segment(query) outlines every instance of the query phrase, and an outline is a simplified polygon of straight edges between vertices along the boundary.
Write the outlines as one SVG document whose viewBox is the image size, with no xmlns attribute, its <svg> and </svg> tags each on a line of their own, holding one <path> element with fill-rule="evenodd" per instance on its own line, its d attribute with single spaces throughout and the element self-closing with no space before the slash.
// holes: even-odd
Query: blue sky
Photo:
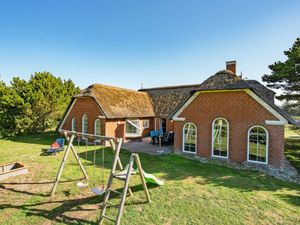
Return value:
<svg viewBox="0 0 300 225">
<path fill-rule="evenodd" d="M 238 60 L 238 66 L 237 71 L 250 79 L 260 80 L 261 76 L 269 71 L 267 66 L 275 61 L 284 59 L 283 51 L 289 48 L 300 34 L 300 1 L 263 1 L 194 1 L 160 0 L 144 1 L 140 0 L 114 1 L 84 1 L 66 0 L 36 1 L 9 0 L 0 2 L 0 72 L 2 80 L 8 83 L 14 75 L 27 79 L 36 71 L 49 71 L 65 79 L 71 78 L 76 84 L 83 88 L 93 83 L 102 83 L 136 89 L 140 88 L 142 82 L 145 87 L 199 83 L 225 66 L 225 60 Z"/>
</svg>

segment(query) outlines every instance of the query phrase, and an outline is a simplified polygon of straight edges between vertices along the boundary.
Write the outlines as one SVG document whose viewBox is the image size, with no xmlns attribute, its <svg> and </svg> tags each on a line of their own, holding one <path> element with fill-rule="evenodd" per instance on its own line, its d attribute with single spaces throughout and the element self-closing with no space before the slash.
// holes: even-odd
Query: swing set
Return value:
<svg viewBox="0 0 300 225">
<path fill-rule="evenodd" d="M 101 143 L 94 139 L 93 142 L 94 147 L 93 166 L 93 186 L 91 189 L 92 192 L 97 195 L 102 195 L 104 192 L 105 185 L 104 184 L 104 168 L 105 168 L 104 164 L 104 160 L 105 156 L 104 155 L 105 149 L 102 149 L 101 166 L 101 187 L 99 190 L 96 186 L 96 178 L 95 171 L 96 167 L 97 149 L 97 142 L 101 144 L 99 145 L 102 146 Z M 83 142 L 85 143 L 85 163 L 87 167 L 88 159 L 88 154 L 89 150 L 88 145 L 89 142 L 87 138 L 80 138 L 78 135 L 77 138 L 78 153 L 80 153 L 80 143 Z M 76 183 L 79 188 L 85 188 L 85 187 L 89 186 L 89 183 L 88 182 L 82 183 L 84 182 L 80 181 Z"/>
<path fill-rule="evenodd" d="M 143 170 L 141 164 L 138 154 L 132 152 L 128 165 L 124 168 L 119 156 L 122 142 L 122 138 L 117 138 L 74 132 L 65 130 L 61 130 L 65 137 L 68 143 L 68 145 L 63 158 L 51 192 L 51 197 L 54 196 L 63 170 L 70 151 L 72 152 L 84 176 L 85 182 L 80 181 L 76 183 L 79 188 L 84 188 L 89 186 L 87 174 L 82 164 L 75 148 L 73 144 L 75 137 L 77 138 L 78 154 L 80 150 L 80 142 L 85 142 L 85 163 L 88 164 L 88 143 L 94 143 L 93 172 L 93 187 L 90 188 L 92 192 L 97 195 L 104 195 L 104 199 L 102 204 L 99 224 L 102 224 L 103 220 L 106 219 L 112 221 L 117 225 L 119 225 L 123 211 L 127 194 L 132 195 L 132 192 L 129 186 L 129 182 L 132 175 L 139 174 L 144 190 L 147 201 L 150 204 L 150 197 L 146 183 L 147 175 Z M 109 141 L 114 157 L 109 177 L 106 187 L 104 184 L 104 170 L 105 148 L 102 149 L 101 162 L 101 172 L 102 170 L 101 185 L 99 189 L 96 185 L 95 171 L 97 155 L 96 152 L 97 143 L 105 144 Z M 118 208 L 117 216 L 114 218 L 109 217 L 105 214 L 107 206 Z M 113 189 L 113 179 L 124 181 L 123 191 L 121 192 Z M 116 205 L 112 204 L 109 200 L 111 193 L 117 194 L 121 199 L 120 203 Z M 133 169 L 134 161 L 137 166 L 137 170 Z M 118 166 L 119 171 L 116 170 Z"/>
</svg>

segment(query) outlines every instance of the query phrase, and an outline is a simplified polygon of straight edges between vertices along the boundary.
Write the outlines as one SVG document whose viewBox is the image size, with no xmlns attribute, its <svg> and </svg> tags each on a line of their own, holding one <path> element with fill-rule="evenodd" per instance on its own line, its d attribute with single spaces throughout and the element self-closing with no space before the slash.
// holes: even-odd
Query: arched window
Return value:
<svg viewBox="0 0 300 225">
<path fill-rule="evenodd" d="M 197 129 L 195 124 L 189 122 L 185 124 L 183 128 L 183 152 L 194 153 L 196 153 L 196 149 L 197 135 Z"/>
<path fill-rule="evenodd" d="M 94 134 L 100 136 L 101 134 L 101 124 L 100 119 L 96 119 L 94 123 Z"/>
<path fill-rule="evenodd" d="M 73 131 L 77 131 L 77 128 L 76 119 L 77 118 L 73 117 L 71 123 L 71 130 Z"/>
<path fill-rule="evenodd" d="M 269 137 L 268 136 L 268 132 L 264 127 L 255 125 L 248 130 L 248 161 L 252 162 L 268 164 L 268 141 Z"/>
<path fill-rule="evenodd" d="M 212 156 L 219 157 L 228 158 L 229 137 L 229 126 L 228 121 L 222 118 L 218 118 L 214 120 L 212 124 Z"/>
<path fill-rule="evenodd" d="M 83 114 L 82 119 L 82 133 L 83 133 L 87 134 L 88 132 L 88 119 L 86 114 Z"/>
</svg>

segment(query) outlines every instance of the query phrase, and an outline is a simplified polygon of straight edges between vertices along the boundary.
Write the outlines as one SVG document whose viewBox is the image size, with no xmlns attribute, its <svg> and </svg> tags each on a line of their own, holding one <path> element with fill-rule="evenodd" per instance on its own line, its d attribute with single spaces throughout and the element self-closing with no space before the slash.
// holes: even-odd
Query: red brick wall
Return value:
<svg viewBox="0 0 300 225">
<path fill-rule="evenodd" d="M 171 120 L 167 119 L 166 122 L 166 132 L 173 131 L 174 131 L 174 122 Z"/>
<path fill-rule="evenodd" d="M 105 128 L 106 132 L 105 135 L 110 137 L 123 138 L 124 138 L 124 132 L 125 122 L 124 120 L 120 120 L 118 123 L 119 120 L 115 120 L 107 119 L 105 123 Z"/>
<path fill-rule="evenodd" d="M 71 122 L 73 117 L 76 117 L 77 129 L 78 132 L 82 132 L 82 118 L 83 114 L 86 114 L 88 118 L 88 133 L 93 134 L 94 132 L 94 123 L 95 119 L 99 116 L 103 116 L 103 115 L 97 104 L 93 98 L 89 97 L 82 98 L 77 98 L 75 104 L 70 112 L 63 125 L 61 129 L 71 130 Z M 100 119 L 101 123 L 101 134 L 106 136 L 122 138 L 126 141 L 134 138 L 128 138 L 126 140 L 125 134 L 125 119 Z M 141 120 L 148 119 L 149 121 L 149 128 L 142 130 L 142 137 L 148 136 L 151 130 L 154 130 L 154 118 L 140 118 Z"/>
<path fill-rule="evenodd" d="M 94 121 L 99 117 L 97 116 L 102 116 L 102 113 L 94 99 L 90 97 L 87 97 L 83 98 L 77 98 L 75 104 L 69 114 L 64 123 L 62 127 L 62 129 L 69 130 L 71 130 L 71 121 L 74 116 L 76 118 L 77 130 L 78 132 L 82 132 L 82 118 L 83 114 L 86 114 L 88 118 L 88 133 L 93 134 L 94 134 Z M 101 123 L 101 134 L 105 134 L 105 121 L 104 119 L 100 119 Z"/>
<path fill-rule="evenodd" d="M 229 157 L 230 161 L 243 162 L 247 160 L 247 133 L 249 128 L 254 125 L 260 125 L 266 128 L 269 133 L 269 152 L 268 163 L 279 167 L 283 161 L 284 155 L 284 126 L 270 126 L 265 124 L 265 120 L 277 120 L 275 117 L 245 92 L 242 91 L 238 92 L 226 92 L 202 93 L 183 111 L 179 117 L 187 118 L 184 122 L 174 122 L 174 132 L 175 130 L 174 147 L 175 151 L 182 151 L 182 131 L 183 127 L 186 122 L 192 122 L 196 124 L 197 128 L 197 155 L 204 157 L 211 157 L 212 139 L 212 123 L 215 118 L 222 117 L 226 119 L 229 123 Z"/>
</svg>

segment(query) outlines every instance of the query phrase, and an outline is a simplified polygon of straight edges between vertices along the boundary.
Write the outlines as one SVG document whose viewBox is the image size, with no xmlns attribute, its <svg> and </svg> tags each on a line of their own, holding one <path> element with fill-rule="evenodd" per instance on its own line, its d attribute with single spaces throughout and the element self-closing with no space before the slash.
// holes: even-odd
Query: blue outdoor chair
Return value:
<svg viewBox="0 0 300 225">
<path fill-rule="evenodd" d="M 50 149 L 47 150 L 47 153 L 51 153 L 49 154 L 55 153 L 61 151 L 65 150 L 64 149 L 64 145 L 65 139 L 63 138 L 60 138 L 56 139 L 54 143 L 51 145 Z M 58 146 L 53 146 L 53 145 L 57 145 Z"/>
</svg>

